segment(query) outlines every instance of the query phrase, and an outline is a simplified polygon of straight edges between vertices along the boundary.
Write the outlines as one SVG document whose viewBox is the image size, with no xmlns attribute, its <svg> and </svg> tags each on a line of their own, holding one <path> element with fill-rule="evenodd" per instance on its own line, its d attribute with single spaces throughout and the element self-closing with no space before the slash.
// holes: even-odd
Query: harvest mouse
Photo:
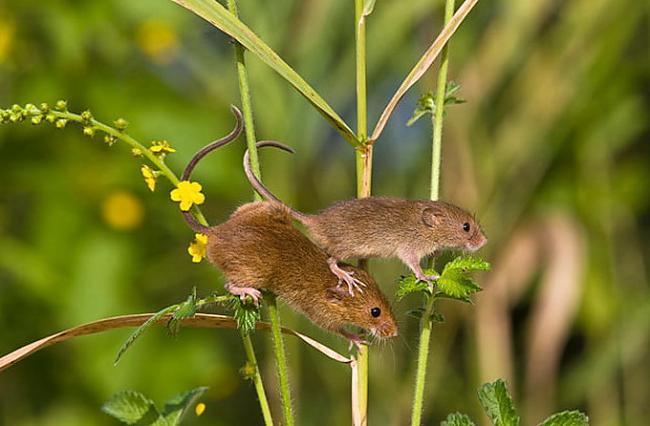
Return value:
<svg viewBox="0 0 650 426">
<path fill-rule="evenodd" d="M 420 200 L 409 200 L 385 197 L 371 197 L 337 202 L 318 214 L 308 215 L 288 207 L 268 190 L 251 172 L 248 150 L 244 156 L 244 168 L 248 179 L 257 192 L 269 201 L 286 207 L 291 216 L 306 226 L 316 243 L 329 254 L 328 263 L 332 272 L 348 285 L 349 292 L 365 283 L 337 265 L 338 259 L 377 257 L 388 258 L 397 257 L 411 269 L 419 280 L 432 281 L 438 277 L 424 275 L 420 265 L 421 259 L 445 249 L 457 249 L 475 252 L 486 243 L 487 239 L 475 218 L 461 208 L 442 201 Z M 262 141 L 257 143 L 257 148 L 270 146 L 294 153 L 293 149 L 276 141 Z"/>
<path fill-rule="evenodd" d="M 337 287 L 337 279 L 330 271 L 327 261 L 328 255 L 293 226 L 291 216 L 287 207 L 267 202 L 253 202 L 239 207 L 225 223 L 211 227 L 200 225 L 189 212 L 183 212 L 185 219 L 193 230 L 207 235 L 207 259 L 223 271 L 227 281 L 225 287 L 229 292 L 242 298 L 249 296 L 257 303 L 261 296 L 260 289 L 269 290 L 303 313 L 317 325 L 327 330 L 340 334 L 354 342 L 359 342 L 361 338 L 344 329 L 347 324 L 367 329 L 373 335 L 381 338 L 397 336 L 397 326 L 389 304 L 374 280 L 367 272 L 349 265 L 342 265 L 341 269 L 362 279 L 366 286 L 363 293 L 354 297 Z M 233 108 L 238 122 L 237 127 L 227 136 L 210 144 L 198 152 L 188 164 L 183 174 L 183 180 L 187 179 L 199 160 L 208 152 L 235 139 L 241 131 L 241 117 L 239 111 Z"/>
</svg>

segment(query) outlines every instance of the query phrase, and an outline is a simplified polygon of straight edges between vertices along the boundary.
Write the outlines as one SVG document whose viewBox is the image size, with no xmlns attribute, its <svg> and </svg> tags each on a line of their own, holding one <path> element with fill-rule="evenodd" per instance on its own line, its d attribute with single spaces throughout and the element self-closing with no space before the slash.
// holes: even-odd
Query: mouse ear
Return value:
<svg viewBox="0 0 650 426">
<path fill-rule="evenodd" d="M 429 227 L 433 227 L 439 225 L 441 212 L 440 210 L 432 207 L 428 207 L 423 210 L 422 219 L 424 224 Z"/>
<path fill-rule="evenodd" d="M 349 293 L 344 288 L 340 287 L 336 286 L 338 287 L 331 287 L 326 289 L 326 296 L 327 300 L 334 302 L 341 301 L 345 298 L 349 297 Z"/>
</svg>

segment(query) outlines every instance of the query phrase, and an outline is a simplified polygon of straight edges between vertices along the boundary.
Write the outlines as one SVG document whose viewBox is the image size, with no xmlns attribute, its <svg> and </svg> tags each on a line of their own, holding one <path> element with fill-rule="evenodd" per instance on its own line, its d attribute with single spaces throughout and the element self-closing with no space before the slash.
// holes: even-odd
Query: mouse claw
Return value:
<svg viewBox="0 0 650 426">
<path fill-rule="evenodd" d="M 365 283 L 353 277 L 354 271 L 349 272 L 344 270 L 340 268 L 334 258 L 328 259 L 328 263 L 332 272 L 338 279 L 338 287 L 340 287 L 343 283 L 347 283 L 349 295 L 354 297 L 354 289 L 361 293 L 363 293 L 362 287 L 366 287 Z"/>
<path fill-rule="evenodd" d="M 259 300 L 261 299 L 262 295 L 260 291 L 254 288 L 250 287 L 237 287 L 230 284 L 223 286 L 232 294 L 239 297 L 242 302 L 245 303 L 247 302 L 246 298 L 249 297 L 252 299 L 252 303 L 257 307 L 259 307 Z"/>
</svg>

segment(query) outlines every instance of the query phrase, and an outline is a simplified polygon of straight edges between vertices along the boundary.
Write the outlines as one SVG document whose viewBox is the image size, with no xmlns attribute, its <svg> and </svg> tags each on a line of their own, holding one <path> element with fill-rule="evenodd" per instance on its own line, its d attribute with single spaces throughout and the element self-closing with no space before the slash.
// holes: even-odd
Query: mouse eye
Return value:
<svg viewBox="0 0 650 426">
<path fill-rule="evenodd" d="M 375 307 L 371 309 L 371 315 L 376 318 L 380 316 L 381 314 L 381 309 L 377 307 Z"/>
<path fill-rule="evenodd" d="M 464 223 L 462 227 L 465 232 L 469 232 L 470 230 L 470 224 L 466 222 L 467 223 Z"/>
</svg>

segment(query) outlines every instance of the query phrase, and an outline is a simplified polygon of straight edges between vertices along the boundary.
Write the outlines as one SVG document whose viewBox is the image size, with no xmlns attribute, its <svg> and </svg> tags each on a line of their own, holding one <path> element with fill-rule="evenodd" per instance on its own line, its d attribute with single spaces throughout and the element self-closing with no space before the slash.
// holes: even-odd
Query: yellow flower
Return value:
<svg viewBox="0 0 650 426">
<path fill-rule="evenodd" d="M 145 164 L 141 168 L 141 172 L 146 184 L 147 184 L 148 188 L 153 192 L 155 189 L 158 173 Z"/>
<path fill-rule="evenodd" d="M 188 248 L 188 252 L 192 257 L 192 262 L 197 263 L 201 262 L 201 260 L 205 257 L 206 253 L 207 240 L 208 238 L 205 234 L 199 233 L 195 233 L 195 239 Z"/>
<path fill-rule="evenodd" d="M 201 416 L 205 410 L 206 407 L 204 403 L 199 403 L 195 406 L 195 410 L 196 416 Z"/>
<path fill-rule="evenodd" d="M 172 200 L 175 201 L 180 202 L 180 209 L 183 211 L 188 211 L 194 204 L 199 205 L 203 203 L 206 197 L 201 192 L 202 187 L 198 182 L 181 181 L 174 190 L 171 191 L 170 195 Z"/>
<path fill-rule="evenodd" d="M 162 155 L 168 153 L 173 153 L 177 151 L 173 148 L 171 146 L 166 140 L 161 140 L 163 141 L 153 141 L 149 151 L 153 152 L 156 155 Z"/>
</svg>

